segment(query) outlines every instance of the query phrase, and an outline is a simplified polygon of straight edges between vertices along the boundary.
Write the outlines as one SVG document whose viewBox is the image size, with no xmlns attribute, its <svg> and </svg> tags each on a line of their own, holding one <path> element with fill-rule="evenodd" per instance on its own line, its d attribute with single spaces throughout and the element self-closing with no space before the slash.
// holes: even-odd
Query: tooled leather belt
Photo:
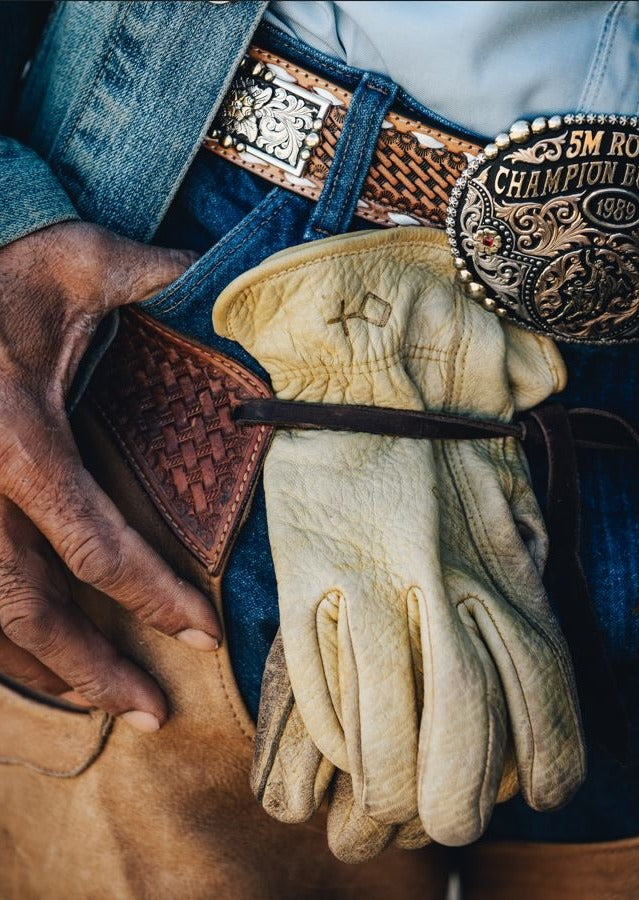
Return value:
<svg viewBox="0 0 639 900">
<path fill-rule="evenodd" d="M 525 328 L 569 342 L 618 344 L 639 340 L 639 135 L 636 116 L 579 113 L 517 122 L 484 146 L 391 109 L 383 122 L 355 214 L 377 226 L 422 225 L 446 228 L 461 289 L 486 309 Z M 204 143 L 210 151 L 286 189 L 317 201 L 322 193 L 352 98 L 351 92 L 264 49 L 252 46 L 234 79 Z"/>
<path fill-rule="evenodd" d="M 205 146 L 217 154 L 281 186 L 314 200 L 319 198 L 327 176 L 352 98 L 351 92 L 264 49 L 251 47 L 218 113 Z M 378 225 L 427 224 L 443 227 L 451 191 L 470 159 L 475 159 L 481 148 L 476 144 L 390 110 L 380 131 L 374 156 L 357 209 L 357 215 Z"/>
</svg>

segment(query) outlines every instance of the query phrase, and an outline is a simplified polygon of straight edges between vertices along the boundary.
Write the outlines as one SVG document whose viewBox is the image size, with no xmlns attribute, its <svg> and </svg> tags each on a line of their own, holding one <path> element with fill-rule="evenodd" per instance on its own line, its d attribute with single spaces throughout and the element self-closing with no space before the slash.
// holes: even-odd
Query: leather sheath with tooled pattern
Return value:
<svg viewBox="0 0 639 900">
<path fill-rule="evenodd" d="M 94 374 L 88 393 L 158 510 L 180 541 L 202 562 L 213 577 L 221 573 L 237 533 L 245 517 L 273 429 L 266 425 L 248 425 L 234 422 L 233 408 L 247 401 L 272 396 L 269 387 L 245 367 L 225 356 L 178 334 L 139 311 L 131 308 L 122 311 L 119 331 Z"/>
<path fill-rule="evenodd" d="M 352 97 L 350 92 L 266 50 L 252 45 L 243 64 L 238 71 L 217 115 L 204 145 L 214 153 L 276 184 L 314 200 L 319 198 L 330 167 Z M 392 109 L 384 121 L 356 211 L 357 216 L 383 226 L 408 224 L 444 227 L 448 202 L 456 181 L 481 149 L 478 145 L 448 133 L 439 127 L 408 118 Z"/>
</svg>

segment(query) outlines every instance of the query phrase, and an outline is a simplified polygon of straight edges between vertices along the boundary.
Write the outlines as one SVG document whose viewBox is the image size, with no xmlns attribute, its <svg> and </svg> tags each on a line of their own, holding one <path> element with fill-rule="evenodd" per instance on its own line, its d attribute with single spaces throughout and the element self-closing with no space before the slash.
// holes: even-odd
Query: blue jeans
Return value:
<svg viewBox="0 0 639 900">
<path fill-rule="evenodd" d="M 343 153 L 343 165 L 332 165 L 330 181 L 317 204 L 280 188 L 203 150 L 196 158 L 157 235 L 157 241 L 168 246 L 192 248 L 203 256 L 179 279 L 143 305 L 151 316 L 239 360 L 266 379 L 264 371 L 239 345 L 217 336 L 212 329 L 211 308 L 221 290 L 234 278 L 280 249 L 328 235 L 371 226 L 352 217 L 382 120 L 390 105 L 402 106 L 407 114 L 442 123 L 383 76 L 353 70 L 265 26 L 257 37 L 260 44 L 314 69 L 355 92 L 343 133 L 352 132 L 350 140 L 338 143 L 337 154 Z M 590 774 L 585 785 L 567 808 L 553 813 L 536 814 L 518 798 L 496 809 L 488 834 L 493 838 L 553 841 L 590 841 L 618 839 L 639 834 L 639 550 L 639 467 L 634 456 L 588 452 L 580 460 L 584 512 L 582 557 L 608 650 L 619 676 L 632 725 L 631 767 L 622 768 L 593 746 L 589 747 Z M 268 540 L 263 488 L 259 486 L 248 518 L 232 554 L 223 581 L 226 633 L 238 685 L 251 714 L 256 718 L 264 662 L 278 626 L 277 590 Z M 569 385 L 560 399 L 567 405 L 598 405 L 637 420 L 635 392 L 639 386 L 639 353 L 634 347 L 593 349 L 566 345 L 562 349 L 569 371 Z M 535 484 L 541 498 L 543 485 Z"/>
</svg>

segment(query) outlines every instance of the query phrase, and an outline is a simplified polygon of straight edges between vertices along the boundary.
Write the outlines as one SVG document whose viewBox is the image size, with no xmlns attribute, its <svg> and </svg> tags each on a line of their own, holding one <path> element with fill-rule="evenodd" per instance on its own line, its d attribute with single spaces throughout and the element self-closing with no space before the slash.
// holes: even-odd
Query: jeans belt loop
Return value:
<svg viewBox="0 0 639 900">
<path fill-rule="evenodd" d="M 335 149 L 335 155 L 322 191 L 311 216 L 304 236 L 307 241 L 343 232 L 348 228 L 356 209 L 377 145 L 377 139 L 387 112 L 395 100 L 397 86 L 388 78 L 379 74 L 366 73 L 355 91 L 345 119 L 343 128 Z"/>
</svg>

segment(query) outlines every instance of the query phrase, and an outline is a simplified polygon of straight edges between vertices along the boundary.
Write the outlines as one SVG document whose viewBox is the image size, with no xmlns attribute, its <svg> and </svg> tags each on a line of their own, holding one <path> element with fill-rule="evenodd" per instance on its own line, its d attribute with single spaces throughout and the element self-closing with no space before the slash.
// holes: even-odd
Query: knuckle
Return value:
<svg viewBox="0 0 639 900">
<path fill-rule="evenodd" d="M 140 597 L 134 608 L 135 615 L 142 623 L 150 625 L 157 625 L 161 623 L 164 630 L 171 632 L 173 628 L 178 629 L 182 623 L 183 616 L 180 615 L 175 601 L 166 597 L 160 597 L 152 590 L 150 590 Z"/>
<path fill-rule="evenodd" d="M 33 489 L 37 476 L 32 463 L 22 446 L 21 447 L 15 438 L 9 440 L 3 440 L 0 444 L 0 484 L 5 494 L 19 502 L 25 497 L 27 498 Z M 0 420 L 0 430 L 6 432 L 4 416 Z"/>
<path fill-rule="evenodd" d="M 118 714 L 119 706 L 114 702 L 113 689 L 108 678 L 101 676 L 100 672 L 91 670 L 68 678 L 69 682 L 73 688 L 92 705 L 111 713 Z"/>
<path fill-rule="evenodd" d="M 49 460 L 48 465 L 43 467 L 40 476 L 40 482 L 47 481 L 40 485 L 41 494 L 37 499 L 38 506 L 50 516 L 54 516 L 60 521 L 62 535 L 71 543 L 75 534 L 84 524 L 90 524 L 94 513 L 92 499 L 87 491 L 82 464 L 74 455 L 61 454 L 60 458 Z"/>
<path fill-rule="evenodd" d="M 80 580 L 108 593 L 120 584 L 125 574 L 125 565 L 120 543 L 116 540 L 94 532 L 85 538 L 75 543 L 64 555 L 64 561 L 72 573 Z"/>
<path fill-rule="evenodd" d="M 3 595 L 11 595 L 19 588 L 23 578 L 24 564 L 24 553 L 13 552 L 13 547 L 10 552 L 2 552 L 0 549 L 0 589 Z"/>
<path fill-rule="evenodd" d="M 62 442 L 58 439 L 54 429 L 50 428 L 45 436 L 25 436 L 25 447 L 14 453 L 12 463 L 3 467 L 0 483 L 5 494 L 28 515 L 32 514 L 37 510 L 41 510 L 62 516 L 69 503 L 69 498 L 65 496 L 65 489 L 68 479 L 64 466 L 51 460 L 55 447 L 60 448 Z"/>
<path fill-rule="evenodd" d="M 54 612 L 42 599 L 31 596 L 24 590 L 4 600 L 0 608 L 0 626 L 6 637 L 18 646 L 26 649 L 38 658 L 52 655 L 60 645 L 60 636 Z"/>
</svg>

